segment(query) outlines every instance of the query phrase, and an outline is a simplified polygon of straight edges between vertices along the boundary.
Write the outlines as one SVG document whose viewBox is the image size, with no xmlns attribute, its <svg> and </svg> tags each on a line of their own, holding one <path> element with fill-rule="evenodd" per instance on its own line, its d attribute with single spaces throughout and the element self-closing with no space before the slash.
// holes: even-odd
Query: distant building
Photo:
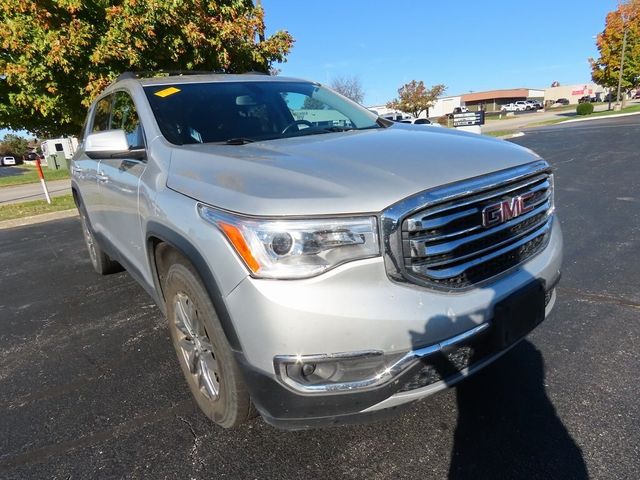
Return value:
<svg viewBox="0 0 640 480">
<path fill-rule="evenodd" d="M 585 84 L 563 85 L 555 87 L 550 87 L 545 90 L 544 96 L 545 102 L 553 102 L 561 98 L 567 98 L 571 104 L 577 104 L 579 99 L 585 96 L 587 96 L 601 100 L 603 100 L 607 92 L 607 89 L 594 83 L 583 83 Z"/>
<path fill-rule="evenodd" d="M 428 115 L 425 111 L 419 116 L 424 117 L 436 118 L 452 113 L 456 107 L 466 106 L 471 111 L 483 110 L 489 112 L 497 112 L 501 110 L 502 106 L 516 101 L 533 100 L 544 102 L 561 98 L 566 98 L 572 103 L 578 103 L 578 99 L 587 95 L 594 97 L 598 96 L 603 98 L 606 92 L 604 88 L 592 83 L 553 87 L 545 89 L 525 88 L 502 89 L 478 92 L 471 92 L 466 94 L 440 97 L 429 110 Z M 381 105 L 368 108 L 384 118 L 393 115 L 402 115 L 404 114 Z"/>
<path fill-rule="evenodd" d="M 480 92 L 474 92 L 462 95 L 462 100 L 464 104 L 469 110 L 474 111 L 484 110 L 487 111 L 500 111 L 503 105 L 518 101 L 531 100 L 536 100 L 541 101 L 544 99 L 545 91 L 541 89 L 521 88 L 505 89 Z"/>
</svg>

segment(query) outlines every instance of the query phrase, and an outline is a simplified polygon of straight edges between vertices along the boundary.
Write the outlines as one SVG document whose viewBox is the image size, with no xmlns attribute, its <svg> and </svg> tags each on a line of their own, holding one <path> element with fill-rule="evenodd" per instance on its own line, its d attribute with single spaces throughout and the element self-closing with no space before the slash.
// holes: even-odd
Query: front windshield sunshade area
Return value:
<svg viewBox="0 0 640 480">
<path fill-rule="evenodd" d="M 169 142 L 179 145 L 202 143 L 219 143 L 238 144 L 296 136 L 379 127 L 376 115 L 327 89 L 309 82 L 294 82 L 270 81 L 266 82 L 221 82 L 154 85 L 145 87 L 145 92 L 162 133 Z"/>
</svg>

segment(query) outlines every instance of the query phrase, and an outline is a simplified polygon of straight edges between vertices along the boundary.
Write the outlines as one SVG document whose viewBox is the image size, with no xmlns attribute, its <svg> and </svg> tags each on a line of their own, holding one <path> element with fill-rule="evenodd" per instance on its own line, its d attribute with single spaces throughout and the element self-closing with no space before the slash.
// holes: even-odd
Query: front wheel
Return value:
<svg viewBox="0 0 640 480">
<path fill-rule="evenodd" d="M 236 428 L 253 415 L 252 407 L 248 391 L 209 296 L 191 265 L 185 262 L 171 264 L 166 276 L 165 287 L 165 296 L 167 304 L 167 315 L 172 342 L 176 350 L 181 368 L 191 391 L 200 408 L 212 421 L 225 428 Z"/>
<path fill-rule="evenodd" d="M 92 231 L 86 215 L 81 208 L 79 209 L 84 239 L 90 258 L 94 270 L 101 275 L 105 275 L 118 272 L 123 270 L 122 266 L 117 262 L 111 259 L 101 248 L 98 244 Z"/>
</svg>

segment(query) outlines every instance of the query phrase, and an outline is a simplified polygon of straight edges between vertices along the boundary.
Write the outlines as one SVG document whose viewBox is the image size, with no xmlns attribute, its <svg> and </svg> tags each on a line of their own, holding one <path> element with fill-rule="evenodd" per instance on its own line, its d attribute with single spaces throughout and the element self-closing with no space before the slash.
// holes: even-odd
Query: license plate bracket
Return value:
<svg viewBox="0 0 640 480">
<path fill-rule="evenodd" d="M 525 336 L 545 319 L 545 289 L 542 281 L 534 281 L 509 296 L 497 304 L 494 309 L 493 330 L 494 339 L 498 348 L 503 349 L 511 345 Z"/>
</svg>

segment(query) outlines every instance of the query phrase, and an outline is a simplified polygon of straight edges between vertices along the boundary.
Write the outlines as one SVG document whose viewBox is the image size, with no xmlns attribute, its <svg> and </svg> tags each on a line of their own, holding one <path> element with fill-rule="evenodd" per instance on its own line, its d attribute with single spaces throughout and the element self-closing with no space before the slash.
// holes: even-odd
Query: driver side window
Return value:
<svg viewBox="0 0 640 480">
<path fill-rule="evenodd" d="M 124 130 L 130 149 L 139 149 L 145 147 L 144 135 L 141 123 L 140 123 L 135 106 L 131 97 L 127 92 L 119 91 L 114 94 L 110 127 L 112 129 L 120 129 Z"/>
</svg>

